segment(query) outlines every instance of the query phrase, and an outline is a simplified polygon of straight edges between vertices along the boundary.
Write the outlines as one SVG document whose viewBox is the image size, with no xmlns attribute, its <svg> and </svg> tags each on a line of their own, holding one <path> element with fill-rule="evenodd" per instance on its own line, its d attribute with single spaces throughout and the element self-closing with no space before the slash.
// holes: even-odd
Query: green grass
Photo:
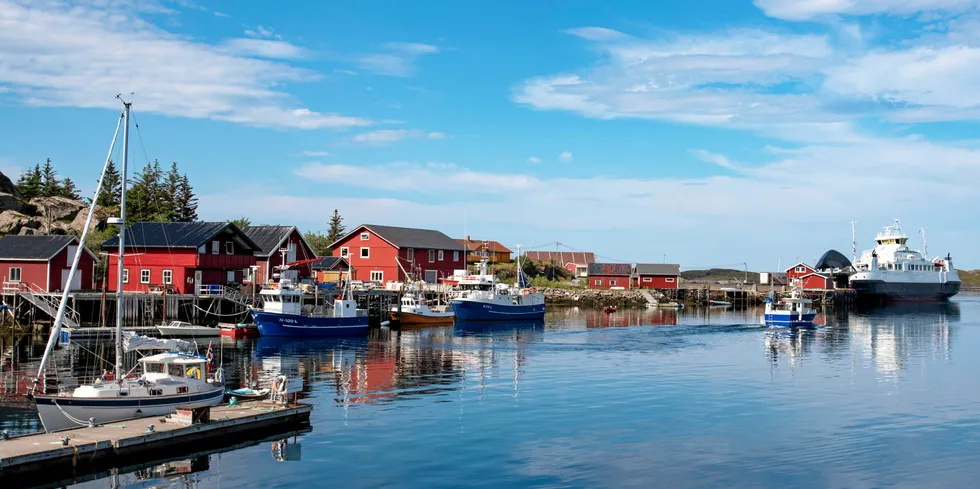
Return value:
<svg viewBox="0 0 980 489">
<path fill-rule="evenodd" d="M 974 287 L 980 287 L 980 270 L 957 270 L 961 280 L 964 285 L 968 285 Z"/>
</svg>

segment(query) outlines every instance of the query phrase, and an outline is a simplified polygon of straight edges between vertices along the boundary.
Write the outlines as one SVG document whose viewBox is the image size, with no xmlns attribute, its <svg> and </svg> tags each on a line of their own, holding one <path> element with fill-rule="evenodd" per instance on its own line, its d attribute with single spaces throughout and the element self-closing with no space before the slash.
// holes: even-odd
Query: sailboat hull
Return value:
<svg viewBox="0 0 980 489">
<path fill-rule="evenodd" d="M 176 407 L 188 407 L 193 408 L 219 405 L 224 397 L 224 387 L 209 392 L 187 395 L 152 397 L 154 398 L 127 398 L 123 397 L 101 398 L 82 398 L 36 395 L 35 402 L 39 416 L 46 432 L 60 431 L 85 426 L 72 419 L 87 423 L 90 417 L 97 424 L 109 423 L 143 417 L 161 416 L 173 412 Z"/>
</svg>

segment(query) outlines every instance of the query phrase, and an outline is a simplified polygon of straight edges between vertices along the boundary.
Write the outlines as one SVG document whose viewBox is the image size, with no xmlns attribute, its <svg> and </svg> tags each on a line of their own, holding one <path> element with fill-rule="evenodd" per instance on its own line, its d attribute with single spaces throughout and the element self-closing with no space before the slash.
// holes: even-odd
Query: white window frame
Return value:
<svg viewBox="0 0 980 489">
<path fill-rule="evenodd" d="M 643 277 L 643 282 L 646 283 L 651 282 L 653 281 L 652 277 Z"/>
<path fill-rule="evenodd" d="M 140 283 L 143 284 L 150 284 L 151 282 L 151 269 L 140 269 Z"/>
<path fill-rule="evenodd" d="M 10 282 L 16 282 L 18 283 L 22 281 L 22 267 L 11 267 L 8 273 L 8 277 Z M 17 270 L 17 278 L 15 279 L 13 278 L 14 270 Z"/>
<path fill-rule="evenodd" d="M 343 258 L 349 258 L 349 248 L 347 247 L 341 247 L 340 250 L 340 256 Z"/>
<path fill-rule="evenodd" d="M 360 234 L 360 240 L 363 241 L 368 241 L 370 237 L 370 234 L 366 232 L 364 232 Z"/>
<path fill-rule="evenodd" d="M 124 284 L 128 284 L 129 282 L 129 270 L 128 268 L 124 268 L 123 271 L 123 282 Z"/>
<path fill-rule="evenodd" d="M 375 270 L 370 272 L 370 280 L 379 282 L 384 283 L 384 275 L 383 271 L 382 271 Z"/>
<path fill-rule="evenodd" d="M 459 251 L 454 251 L 453 254 L 453 261 L 459 261 Z"/>
<path fill-rule="evenodd" d="M 211 252 L 211 254 L 216 254 L 214 255 L 220 254 L 220 241 L 212 241 Z"/>
<path fill-rule="evenodd" d="M 438 261 L 443 261 L 444 259 L 444 250 L 438 250 Z"/>
<path fill-rule="evenodd" d="M 795 268 L 795 272 L 798 273 L 804 273 L 807 271 L 806 267 L 801 267 L 799 266 Z"/>
<path fill-rule="evenodd" d="M 171 285 L 173 282 L 173 270 L 167 269 L 161 271 L 161 280 L 164 285 Z"/>
<path fill-rule="evenodd" d="M 675 278 L 673 277 L 667 277 L 669 278 L 665 278 L 665 282 L 668 283 L 673 283 L 675 282 Z"/>
<path fill-rule="evenodd" d="M 233 255 L 235 250 L 234 249 L 234 243 L 233 241 L 229 241 L 225 243 L 225 254 L 229 255 Z"/>
<path fill-rule="evenodd" d="M 233 283 L 236 281 L 235 278 L 235 270 L 228 270 L 226 274 L 226 281 L 229 282 Z"/>
<path fill-rule="evenodd" d="M 409 248 L 407 251 L 407 261 L 412 262 L 414 261 L 414 248 Z"/>
<path fill-rule="evenodd" d="M 616 280 L 612 279 L 609 282 L 609 284 L 612 288 L 612 286 L 616 286 Z"/>
<path fill-rule="evenodd" d="M 601 286 L 602 284 L 602 280 L 600 279 L 596 279 L 594 282 L 595 285 L 597 286 Z"/>
<path fill-rule="evenodd" d="M 370 247 L 360 247 L 360 252 L 359 256 L 360 258 L 365 259 L 370 258 Z"/>
<path fill-rule="evenodd" d="M 435 261 L 435 250 L 428 250 L 428 262 L 430 263 L 434 263 Z"/>
</svg>

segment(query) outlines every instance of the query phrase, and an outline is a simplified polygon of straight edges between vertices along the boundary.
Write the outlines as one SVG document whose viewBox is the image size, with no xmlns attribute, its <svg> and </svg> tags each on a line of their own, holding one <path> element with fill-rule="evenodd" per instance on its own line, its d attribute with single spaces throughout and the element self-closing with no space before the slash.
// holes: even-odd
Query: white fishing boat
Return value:
<svg viewBox="0 0 980 489">
<path fill-rule="evenodd" d="M 172 321 L 168 324 L 156 327 L 161 336 L 186 337 L 215 337 L 219 336 L 221 332 L 220 328 L 196 325 L 182 321 Z"/>
<path fill-rule="evenodd" d="M 172 352 L 149 356 L 140 360 L 143 374 L 130 376 L 124 364 L 124 351 L 166 348 L 182 345 L 176 340 L 160 340 L 123 333 L 123 307 L 116 307 L 116 323 L 114 372 L 99 378 L 93 383 L 79 386 L 68 392 L 47 393 L 47 382 L 42 383 L 53 350 L 58 341 L 69 299 L 69 291 L 67 287 L 62 295 L 51 332 L 31 391 L 42 425 L 49 432 L 96 424 L 115 422 L 137 417 L 167 414 L 177 407 L 192 407 L 214 406 L 222 401 L 224 393 L 223 373 L 220 367 L 211 373 L 209 360 L 194 353 Z M 126 225 L 126 204 L 130 103 L 125 103 L 88 212 L 80 241 L 83 247 L 90 228 L 120 127 L 124 127 L 121 170 L 120 218 L 109 220 L 119 225 L 117 292 L 117 304 L 123 304 L 123 296 Z M 76 253 L 68 273 L 67 283 L 71 283 L 78 271 L 81 253 Z"/>
<path fill-rule="evenodd" d="M 487 258 L 480 261 L 480 274 L 466 277 L 458 281 L 458 295 L 452 299 L 451 303 L 457 319 L 467 321 L 528 320 L 543 319 L 546 309 L 544 294 L 535 290 L 530 284 L 528 278 L 522 271 L 521 262 L 520 247 L 518 247 L 517 269 L 517 283 L 513 285 L 498 283 L 495 275 L 487 273 Z"/>
<path fill-rule="evenodd" d="M 399 305 L 391 306 L 390 315 L 393 320 L 398 321 L 404 326 L 451 325 L 454 320 L 455 314 L 450 305 L 429 305 L 423 296 L 410 293 L 402 297 Z"/>
<path fill-rule="evenodd" d="M 799 286 L 794 286 L 789 297 L 777 298 L 773 292 L 764 300 L 765 310 L 760 321 L 761 325 L 783 327 L 807 327 L 812 326 L 816 315 L 816 310 L 811 307 L 812 301 L 803 297 Z"/>
</svg>

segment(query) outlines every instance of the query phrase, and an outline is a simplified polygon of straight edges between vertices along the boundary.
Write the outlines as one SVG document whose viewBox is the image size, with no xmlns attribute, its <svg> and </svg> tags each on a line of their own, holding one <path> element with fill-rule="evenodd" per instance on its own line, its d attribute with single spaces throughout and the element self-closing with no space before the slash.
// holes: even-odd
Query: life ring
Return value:
<svg viewBox="0 0 980 489">
<path fill-rule="evenodd" d="M 189 377 L 195 377 L 200 380 L 200 369 L 197 367 L 192 367 L 186 371 L 186 376 Z"/>
<path fill-rule="evenodd" d="M 214 374 L 214 378 L 215 382 L 222 383 L 223 383 L 223 368 L 219 368 L 215 370 Z"/>
</svg>

